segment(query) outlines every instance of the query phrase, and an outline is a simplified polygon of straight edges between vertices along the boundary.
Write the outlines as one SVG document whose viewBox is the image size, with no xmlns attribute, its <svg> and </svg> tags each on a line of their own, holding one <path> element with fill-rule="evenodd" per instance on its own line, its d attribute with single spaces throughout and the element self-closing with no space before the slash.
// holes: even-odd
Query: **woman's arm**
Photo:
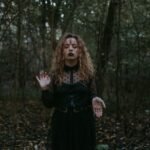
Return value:
<svg viewBox="0 0 150 150">
<path fill-rule="evenodd" d="M 97 92 L 95 80 L 93 77 L 90 82 L 90 91 L 91 95 L 92 103 L 93 110 L 97 118 L 100 118 L 101 117 L 103 112 L 103 108 L 106 108 L 104 101 L 99 97 L 97 96 Z"/>
<path fill-rule="evenodd" d="M 54 106 L 54 93 L 52 89 L 50 87 L 49 89 L 43 90 L 42 91 L 41 99 L 45 107 L 50 108 Z"/>
<path fill-rule="evenodd" d="M 40 76 L 36 76 L 36 78 L 41 88 L 42 92 L 41 99 L 44 105 L 49 108 L 54 106 L 54 83 L 53 79 L 54 80 L 52 76 L 51 77 L 45 72 L 43 72 L 38 75 Z"/>
</svg>

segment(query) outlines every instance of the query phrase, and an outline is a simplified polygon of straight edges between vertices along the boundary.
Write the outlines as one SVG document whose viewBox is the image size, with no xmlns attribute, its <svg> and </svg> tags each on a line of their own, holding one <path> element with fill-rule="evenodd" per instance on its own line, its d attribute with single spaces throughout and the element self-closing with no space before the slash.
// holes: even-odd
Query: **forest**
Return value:
<svg viewBox="0 0 150 150">
<path fill-rule="evenodd" d="M 49 71 L 51 64 L 52 55 L 61 36 L 65 33 L 74 33 L 79 35 L 83 38 L 90 53 L 95 66 L 96 74 L 96 80 L 98 95 L 103 98 L 106 104 L 106 108 L 102 118 L 96 120 L 97 150 L 150 150 L 150 69 L 150 0 L 0 0 L 0 150 L 45 150 L 45 144 L 47 131 L 50 126 L 52 109 L 48 109 L 43 106 L 40 100 L 41 92 L 35 77 L 41 70 Z"/>
</svg>

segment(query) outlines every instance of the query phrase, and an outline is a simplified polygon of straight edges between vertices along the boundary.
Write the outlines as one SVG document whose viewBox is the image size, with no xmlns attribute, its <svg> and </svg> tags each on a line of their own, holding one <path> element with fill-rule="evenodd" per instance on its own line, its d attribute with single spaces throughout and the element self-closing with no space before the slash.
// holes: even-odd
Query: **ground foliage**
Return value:
<svg viewBox="0 0 150 150">
<path fill-rule="evenodd" d="M 17 102 L 15 105 L 11 102 L 1 102 L 0 107 L 0 150 L 45 150 L 47 132 L 50 126 L 51 117 L 52 111 L 47 109 L 40 103 L 34 101 L 30 101 L 23 105 L 23 104 Z M 115 150 L 149 150 L 150 146 L 149 142 L 150 138 L 150 123 L 149 114 L 139 114 L 134 118 L 129 115 L 125 119 L 123 115 L 119 121 L 114 115 L 104 113 L 104 117 L 99 120 L 96 120 L 97 132 L 97 143 L 100 150 L 108 150 L 106 149 Z"/>
</svg>

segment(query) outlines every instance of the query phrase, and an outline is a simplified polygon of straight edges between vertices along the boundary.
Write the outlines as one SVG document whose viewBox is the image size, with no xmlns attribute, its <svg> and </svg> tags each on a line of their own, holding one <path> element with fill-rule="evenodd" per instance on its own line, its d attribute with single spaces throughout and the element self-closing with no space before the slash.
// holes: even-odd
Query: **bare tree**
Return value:
<svg viewBox="0 0 150 150">
<path fill-rule="evenodd" d="M 116 0 L 110 0 L 106 22 L 104 28 L 103 33 L 101 33 L 101 26 L 99 26 L 97 38 L 98 39 L 97 42 L 97 78 L 98 76 L 97 83 L 98 89 L 98 93 L 102 94 L 103 93 L 104 85 L 104 76 L 106 69 L 106 65 L 108 61 L 108 57 L 111 50 L 111 43 L 113 35 L 114 22 L 115 20 L 117 7 L 118 5 L 118 1 Z"/>
</svg>

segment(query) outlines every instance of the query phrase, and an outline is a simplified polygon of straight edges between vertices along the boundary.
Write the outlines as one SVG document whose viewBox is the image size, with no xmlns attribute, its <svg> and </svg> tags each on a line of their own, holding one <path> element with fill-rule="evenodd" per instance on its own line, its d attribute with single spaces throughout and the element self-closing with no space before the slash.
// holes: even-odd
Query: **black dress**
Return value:
<svg viewBox="0 0 150 150">
<path fill-rule="evenodd" d="M 85 81 L 81 80 L 80 79 L 78 72 L 78 65 L 77 65 L 73 67 L 65 66 L 64 69 L 64 82 L 60 85 L 55 85 L 52 77 L 52 83 L 51 81 L 50 89 L 42 92 L 42 100 L 45 106 L 48 107 L 55 107 L 55 109 L 52 118 L 52 123 L 50 132 L 49 136 L 51 136 L 52 143 L 51 144 L 52 150 L 95 150 L 95 144 L 96 140 L 95 131 L 95 119 L 92 108 L 92 99 L 95 95 L 96 97 L 94 80 L 90 79 L 89 81 Z"/>
</svg>

